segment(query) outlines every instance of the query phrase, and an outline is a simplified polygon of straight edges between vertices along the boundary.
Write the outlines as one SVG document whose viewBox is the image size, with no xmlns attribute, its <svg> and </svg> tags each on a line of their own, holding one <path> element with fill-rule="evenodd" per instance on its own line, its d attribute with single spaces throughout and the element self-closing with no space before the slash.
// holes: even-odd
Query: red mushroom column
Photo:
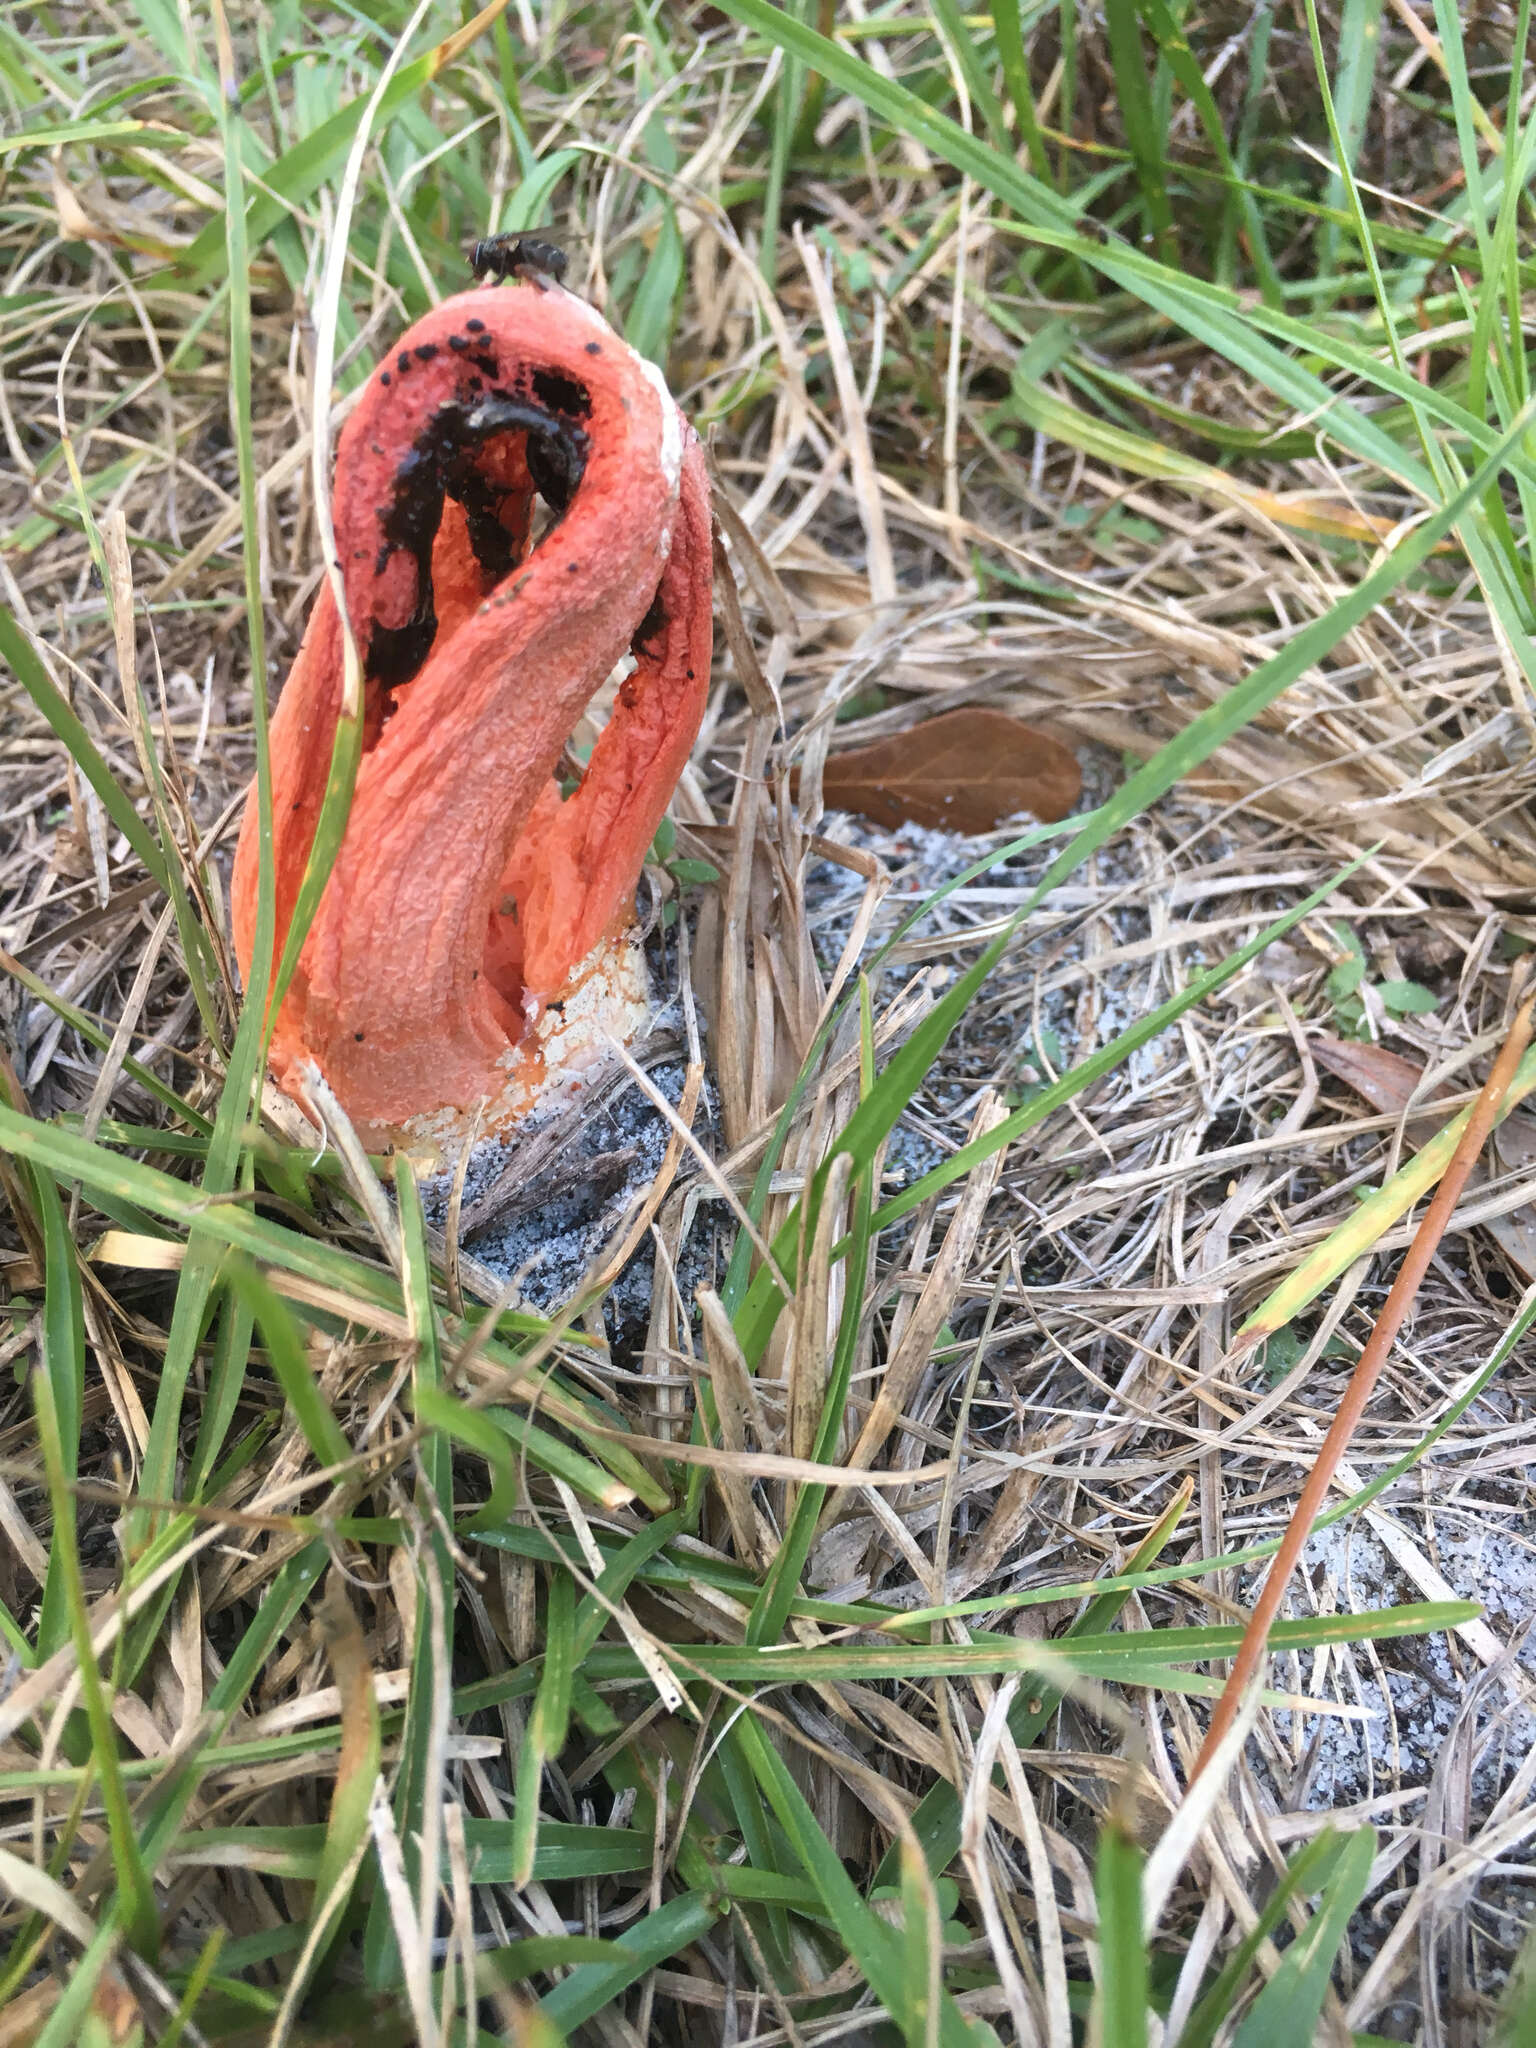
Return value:
<svg viewBox="0 0 1536 2048">
<path fill-rule="evenodd" d="M 698 731 L 708 684 L 712 637 L 709 496 L 701 449 L 660 378 L 587 304 L 558 288 L 531 282 L 463 293 L 419 321 L 375 373 L 340 436 L 334 488 L 335 535 L 366 684 L 364 752 L 344 841 L 275 1027 L 271 1062 L 279 1083 L 299 1100 L 310 1060 L 365 1134 L 445 1139 L 483 1103 L 490 1129 L 524 1112 L 558 1072 L 561 1005 L 632 1028 L 641 989 L 626 941 L 640 867 Z M 341 631 L 329 584 L 323 586 L 272 724 L 278 947 L 293 911 L 323 794 L 343 686 Z M 565 744 L 593 696 L 621 661 L 633 663 L 578 788 L 563 799 L 556 776 Z M 258 885 L 254 794 L 244 820 L 233 873 L 233 925 L 242 968 L 249 972 Z M 538 499 L 549 524 L 534 540 Z"/>
</svg>

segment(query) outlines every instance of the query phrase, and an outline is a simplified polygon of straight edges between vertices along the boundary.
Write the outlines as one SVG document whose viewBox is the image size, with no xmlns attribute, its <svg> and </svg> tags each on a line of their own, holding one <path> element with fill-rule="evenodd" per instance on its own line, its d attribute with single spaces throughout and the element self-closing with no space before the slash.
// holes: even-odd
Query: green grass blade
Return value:
<svg viewBox="0 0 1536 2048">
<path fill-rule="evenodd" d="M 1146 2048 L 1148 2038 L 1149 1958 L 1142 1923 L 1142 1877 L 1145 1856 L 1118 1816 L 1112 1813 L 1101 1830 L 1095 1873 L 1095 1891 L 1098 1908 L 1099 1969 L 1092 2023 L 1098 2040 L 1115 2048 Z M 1306 2037 L 1292 2034 L 1292 2043 Z"/>
<path fill-rule="evenodd" d="M 1497 231 L 1490 235 L 1488 221 L 1489 206 L 1479 144 L 1479 128 L 1486 126 L 1487 116 L 1471 87 L 1460 11 L 1436 0 L 1434 12 L 1451 100 L 1466 192 L 1466 212 L 1483 262 L 1483 278 L 1476 305 L 1474 330 L 1467 357 L 1467 405 L 1480 415 L 1486 403 L 1490 356 L 1494 345 L 1520 335 L 1519 289 L 1509 309 L 1516 314 L 1513 328 L 1506 330 L 1499 318 L 1504 291 L 1505 259 L 1515 255 L 1518 247 L 1514 231 L 1516 198 L 1530 172 L 1528 159 L 1506 178 Z M 1524 367 L 1525 351 L 1517 338 L 1513 350 L 1500 346 L 1507 368 L 1514 359 Z"/>
<path fill-rule="evenodd" d="M 770 154 L 761 212 L 759 266 L 770 289 L 776 285 L 779 235 L 785 185 L 800 119 L 805 89 L 806 67 L 792 54 L 786 50 L 778 86 L 773 101 Z M 811 67 L 813 77 L 818 67 Z"/>
<path fill-rule="evenodd" d="M 540 2014 L 568 2035 L 612 2003 L 632 1983 L 696 1941 L 714 1925 L 722 1908 L 713 1898 L 691 1892 L 675 1897 L 619 1935 L 611 1946 L 620 1953 L 617 1961 L 582 1964 L 540 2001 Z"/>
<path fill-rule="evenodd" d="M 332 1667 L 342 1699 L 342 1744 L 315 1880 L 314 1917 L 306 1933 L 309 1975 L 319 1968 L 338 1933 L 370 1835 L 370 1813 L 378 1781 L 381 1751 L 380 1723 L 364 1636 L 338 1578 L 322 1610 L 323 1625 L 330 1642 Z M 296 1987 L 288 1987 L 287 2002 L 296 2004 Z"/>
<path fill-rule="evenodd" d="M 281 1565 L 208 1698 L 201 1743 L 151 1796 L 148 1807 L 152 1817 L 144 1835 L 144 1855 L 153 1868 L 166 1853 L 200 1781 L 199 1763 L 206 1760 L 258 1681 L 265 1663 L 290 1628 L 305 1598 L 330 1561 L 327 1543 L 317 1540 Z M 157 1759 L 156 1775 L 165 1768 Z"/>
<path fill-rule="evenodd" d="M 686 250 L 670 200 L 663 200 L 660 230 L 624 324 L 625 337 L 638 352 L 664 369 L 680 293 L 685 279 Z"/>
<path fill-rule="evenodd" d="M 1162 58 L 1195 109 L 1207 141 L 1223 174 L 1230 181 L 1229 190 L 1247 235 L 1250 254 L 1261 291 L 1267 304 L 1279 305 L 1283 292 L 1269 250 L 1264 218 L 1254 194 L 1245 187 L 1227 142 L 1225 129 L 1213 95 L 1183 29 L 1166 0 L 1139 0 L 1141 15 L 1157 43 Z"/>
<path fill-rule="evenodd" d="M 476 1965 L 482 1989 L 521 1983 L 533 1976 L 589 1963 L 612 1971 L 625 1967 L 631 1958 L 613 1942 L 587 1936 L 567 1935 L 531 1936 L 479 1954 Z"/>
<path fill-rule="evenodd" d="M 372 92 L 363 90 L 263 171 L 260 185 L 245 203 L 240 232 L 243 242 L 255 251 L 342 169 L 360 122 L 367 111 Z M 420 58 L 402 67 L 387 87 L 377 112 L 382 122 L 434 82 L 449 64 L 501 13 L 506 0 L 494 1 L 456 33 Z M 209 221 L 177 263 L 183 287 L 195 291 L 206 289 L 218 273 L 227 231 L 227 216 Z M 241 188 L 233 185 L 226 187 L 232 194 Z"/>
<path fill-rule="evenodd" d="M 1059 39 L 1062 65 L 1060 122 L 1063 138 L 1058 153 L 1056 186 L 1065 193 L 1071 174 L 1072 153 L 1068 145 L 1077 131 L 1079 99 L 1078 13 L 1077 0 L 1058 0 Z"/>
<path fill-rule="evenodd" d="M 1105 0 L 1104 15 L 1121 119 L 1140 185 L 1147 233 L 1162 261 L 1176 261 L 1173 213 L 1166 182 L 1167 147 L 1141 41 L 1141 29 L 1136 0 Z"/>
<path fill-rule="evenodd" d="M 121 1940 L 120 1929 L 105 1921 L 87 1949 L 73 1962 L 62 1995 L 31 2044 L 31 2048 L 83 2048 L 97 1985 Z"/>
<path fill-rule="evenodd" d="M 934 22 L 961 73 L 974 110 L 980 115 L 996 148 L 1011 155 L 1013 148 L 1012 136 L 987 65 L 972 34 L 968 19 L 955 0 L 931 0 Z"/>
<path fill-rule="evenodd" d="M 1377 58 L 1380 47 L 1383 0 L 1345 0 L 1339 19 L 1338 58 L 1332 93 L 1337 118 L 1336 145 L 1342 152 L 1342 164 L 1352 173 L 1358 159 L 1373 96 Z M 1338 269 L 1339 231 L 1333 222 L 1324 222 L 1319 233 L 1317 271 L 1320 278 L 1332 281 Z M 1340 207 L 1346 191 L 1343 170 L 1335 168 L 1323 195 L 1327 206 Z"/>
<path fill-rule="evenodd" d="M 314 1882 L 322 1864 L 329 1824 L 200 1825 L 176 1837 L 173 1852 L 178 1860 L 210 1867 L 250 1868 L 295 1881 Z M 593 1878 L 629 1875 L 649 1869 L 655 1855 L 652 1833 L 633 1827 L 614 1828 L 551 1821 L 544 1824 L 532 1876 L 541 1883 L 571 1883 Z M 502 1885 L 512 1882 L 515 1822 L 468 1817 L 465 1827 L 474 1883 Z M 268 1761 L 278 1756 L 267 1746 Z"/>
<path fill-rule="evenodd" d="M 1233 149 L 1236 172 L 1247 182 L 1259 134 L 1259 126 L 1268 80 L 1268 62 L 1276 0 L 1259 0 L 1250 18 L 1248 76 Z M 1236 269 L 1236 222 L 1230 211 L 1224 223 L 1224 234 L 1216 268 L 1217 279 L 1229 285 Z"/>
<path fill-rule="evenodd" d="M 170 892 L 170 877 L 163 852 L 107 765 L 86 728 L 59 691 L 8 606 L 0 602 L 0 654 L 99 799 L 112 822 L 124 836 L 148 874 L 165 893 Z"/>
<path fill-rule="evenodd" d="M 73 98 L 74 81 L 59 71 L 46 53 L 37 48 L 35 40 L 20 33 L 7 22 L 0 21 L 0 75 L 16 98 L 23 106 L 35 106 L 46 101 L 50 84 L 59 99 L 68 102 Z"/>
<path fill-rule="evenodd" d="M 1366 1892 L 1379 1841 L 1374 1828 L 1365 1827 L 1347 1836 L 1324 1888 L 1317 1913 L 1281 1956 L 1280 1964 L 1238 2029 L 1232 2048 L 1291 2048 L 1298 2040 L 1311 2040 L 1321 2014 L 1335 1958 L 1347 1938 L 1350 1922 Z"/>
<path fill-rule="evenodd" d="M 1177 2048 L 1209 2048 L 1222 2024 L 1228 2018 L 1262 1946 L 1281 1925 L 1291 1899 L 1315 1894 L 1323 1887 L 1342 1850 L 1345 1838 L 1332 1828 L 1326 1828 L 1299 1851 L 1259 1911 L 1255 1924 L 1232 1950 L 1220 1972 L 1196 2006 L 1177 2039 Z"/>
<path fill-rule="evenodd" d="M 956 1150 L 944 1163 L 912 1183 L 876 1213 L 877 1229 L 896 1221 L 996 1151 L 1001 1150 L 1115 1068 L 1198 1003 L 1205 1000 L 1326 901 L 1369 857 L 1363 855 L 1216 965 L 1190 981 L 1182 991 L 1068 1071 L 988 1133 Z"/>
<path fill-rule="evenodd" d="M 176 2010 L 157 2048 L 178 2048 L 197 2010 L 216 1968 L 225 1943 L 224 1930 L 216 1927 L 207 1937 L 190 1972 Z"/>
<path fill-rule="evenodd" d="M 1007 92 L 1012 103 L 1019 136 L 1025 148 L 1029 168 L 1036 178 L 1045 178 L 1049 167 L 1029 74 L 1028 57 L 1023 37 L 1021 14 L 1018 0 L 994 0 L 990 12 Z"/>
<path fill-rule="evenodd" d="M 557 189 L 566 176 L 581 160 L 581 152 L 566 147 L 532 164 L 511 194 L 502 212 L 500 231 L 511 233 L 531 231 L 540 227 Z"/>
<path fill-rule="evenodd" d="M 1163 1675 L 1184 1662 L 1206 1662 L 1233 1654 L 1241 1641 L 1242 1628 L 1235 1624 L 1065 1637 L 1046 1643 L 976 1630 L 966 1643 L 783 1644 L 768 1650 L 749 1644 L 697 1643 L 678 1650 L 678 1672 L 727 1685 L 869 1683 L 936 1678 L 994 1677 L 1014 1671 L 1034 1673 L 1066 1689 L 1079 1676 L 1133 1684 L 1161 1683 L 1145 1675 L 1152 1669 Z M 1314 1649 L 1324 1644 L 1397 1639 L 1459 1626 L 1482 1613 L 1475 1601 L 1407 1603 L 1377 1610 L 1301 1617 L 1276 1623 L 1270 1639 L 1274 1649 Z M 639 1673 L 640 1665 L 627 1645 L 601 1643 L 588 1656 L 582 1674 L 594 1682 Z M 473 1695 L 478 1701 L 530 1695 L 536 1688 L 536 1673 L 486 1682 Z"/>
<path fill-rule="evenodd" d="M 719 1757 L 723 1802 L 734 1829 L 745 1848 L 747 1865 L 774 1878 L 785 1876 L 789 1855 L 780 1853 L 753 1770 L 752 1757 L 739 1725 L 732 1725 L 721 1744 Z M 781 1974 L 791 1969 L 793 1946 L 788 1916 L 780 1899 L 769 1897 L 765 1914 L 755 1922 L 769 1967 Z"/>
<path fill-rule="evenodd" d="M 860 1173 L 850 1191 L 855 1215 L 846 1259 L 843 1310 L 813 1456 L 820 1462 L 834 1461 L 845 1414 L 863 1314 L 866 1283 L 874 1237 L 869 1173 Z M 827 1494 L 827 1488 L 810 1484 L 800 1487 L 789 1522 L 749 1619 L 746 1637 L 752 1643 L 776 1642 L 783 1628 L 813 1543 Z M 868 979 L 861 977 L 861 992 L 867 997 Z"/>
<path fill-rule="evenodd" d="M 490 1470 L 492 1491 L 485 1503 L 457 1527 L 456 1534 L 466 1538 L 487 1529 L 494 1530 L 509 1521 L 519 1502 L 520 1490 L 507 1434 L 484 1414 L 446 1393 L 426 1385 L 416 1387 L 412 1401 L 417 1421 L 421 1426 L 461 1444 L 484 1459 Z"/>
<path fill-rule="evenodd" d="M 286 1302 L 248 1262 L 235 1257 L 223 1269 L 228 1285 L 260 1330 L 270 1366 L 283 1391 L 284 1397 L 318 1464 L 323 1468 L 346 1463 L 353 1457 L 352 1448 L 320 1390 L 308 1360 L 297 1320 Z"/>
<path fill-rule="evenodd" d="M 683 1512 L 675 1510 L 650 1523 L 625 1542 L 611 1556 L 595 1583 L 595 1591 L 585 1596 L 574 1613 L 572 1663 L 579 1668 L 611 1618 L 610 1605 L 619 1601 L 637 1577 L 644 1576 L 644 1568 L 684 1526 Z"/>
<path fill-rule="evenodd" d="M 106 1051 L 112 1043 L 113 1033 L 89 1013 L 57 994 L 15 958 L 0 948 L 0 968 L 99 1050 Z M 212 1131 L 212 1123 L 144 1065 L 130 1056 L 123 1061 L 123 1071 L 192 1130 L 205 1136 Z M 127 1142 L 152 1146 L 165 1144 L 168 1133 L 151 1132 L 145 1137 Z M 104 1135 L 111 1127 L 105 1120 L 98 1129 Z"/>
<path fill-rule="evenodd" d="M 186 1472 L 187 1497 L 197 1499 L 222 1450 L 240 1402 L 253 1332 L 253 1316 L 248 1302 L 229 1297 L 223 1304 L 204 1395 L 196 1444 Z"/>
<path fill-rule="evenodd" d="M 909 2048 L 926 2048 L 930 2037 L 929 2021 L 941 1966 L 942 1933 L 935 1904 L 932 1880 L 919 1850 L 906 1833 L 900 1838 L 899 1872 L 905 1976 L 906 2040 Z"/>
<path fill-rule="evenodd" d="M 948 1779 L 939 1779 L 921 1799 L 911 1815 L 911 1826 L 935 1877 L 942 1874 L 960 1852 L 962 1824 L 962 1794 Z M 1065 1697 L 1062 1689 L 1044 1682 L 1015 1698 L 1006 1721 L 1011 1735 L 1019 1747 L 1028 1747 L 1039 1738 Z M 1129 1585 L 1098 1591 L 1065 1632 L 1062 1641 L 1108 1633 L 1130 1595 Z M 1132 1554 L 1125 1577 L 1148 1572 L 1172 1537 L 1188 1503 L 1188 1493 L 1176 1498 Z M 897 1874 L 893 1850 L 887 1853 L 876 1875 L 875 1886 L 894 1882 Z"/>
<path fill-rule="evenodd" d="M 565 1743 L 570 1720 L 572 1681 L 575 1666 L 574 1589 L 570 1574 L 556 1566 L 551 1572 L 544 1628 L 544 1667 L 516 1764 L 514 1795 L 513 1884 L 526 1885 L 533 1873 L 540 1818 L 540 1796 L 545 1763 L 557 1758 Z"/>
<path fill-rule="evenodd" d="M 117 1736 L 92 1641 L 89 1612 L 80 1563 L 74 1500 L 51 1378 L 44 1371 L 34 1376 L 34 1404 L 52 1511 L 52 1547 L 62 1561 L 63 1593 L 76 1652 L 82 1693 L 91 1736 L 92 1760 L 100 1786 L 121 1911 L 120 1925 L 131 1946 L 147 1958 L 153 1958 L 159 1945 L 159 1917 L 150 1872 L 142 1856 L 118 1763 Z"/>
<path fill-rule="evenodd" d="M 912 2022 L 902 1936 L 866 1905 L 784 1763 L 755 1721 L 748 1717 L 738 1724 L 743 1751 L 768 1803 L 822 1899 L 823 1909 L 875 1994 L 910 2040 Z M 939 2016 L 939 2039 L 945 2048 L 967 2048 L 968 2030 L 951 1997 L 944 1996 Z"/>
<path fill-rule="evenodd" d="M 1536 2038 L 1536 1923 L 1527 1930 L 1516 1957 L 1500 2005 L 1492 2039 L 1496 2048 L 1528 2048 Z"/>
<path fill-rule="evenodd" d="M 77 1250 L 71 1239 L 58 1186 L 45 1170 L 33 1168 L 30 1175 L 35 1209 L 42 1225 L 45 1257 L 42 1372 L 49 1388 L 62 1485 L 69 1487 L 78 1476 L 85 1376 L 83 1303 Z M 72 1629 L 71 1588 L 79 1569 L 69 1545 L 55 1528 L 36 1631 L 36 1659 L 43 1662 L 67 1641 Z"/>
<path fill-rule="evenodd" d="M 263 853 L 250 984 L 231 1050 L 202 1178 L 203 1197 L 221 1198 L 234 1188 L 240 1164 L 240 1145 L 264 1059 L 262 1020 L 275 915 L 271 845 L 272 787 L 267 730 L 265 641 L 252 402 L 253 376 L 252 315 L 240 129 L 233 100 L 233 79 L 218 95 L 219 123 L 229 203 L 224 220 L 229 287 L 229 399 L 242 515 L 246 624 L 250 647 L 257 784 Z M 186 1387 L 204 1328 L 219 1261 L 219 1250 L 202 1228 L 193 1227 L 180 1279 L 142 1466 L 142 1488 L 152 1498 L 165 1499 L 172 1493 Z M 142 1545 L 149 1531 L 143 1516 L 134 1516 L 127 1539 L 130 1552 Z"/>
<path fill-rule="evenodd" d="M 628 1504 L 638 1490 L 625 1480 L 617 1479 L 594 1462 L 517 1411 L 495 1407 L 482 1413 L 531 1460 L 549 1473 L 563 1479 L 585 1497 L 608 1509 L 615 1509 Z M 672 1507 L 671 1496 L 648 1477 L 641 1498 L 664 1513 Z"/>
<path fill-rule="evenodd" d="M 267 995 L 263 976 L 263 1000 L 267 1013 L 262 1039 L 263 1052 L 297 966 L 303 946 L 343 842 L 362 754 L 363 715 L 360 698 L 350 711 L 344 702 L 337 719 L 326 783 L 307 860 L 284 939 L 283 950 Z M 255 1008 L 254 992 L 246 990 L 247 1008 Z M 270 958 L 270 940 L 262 959 Z"/>
</svg>

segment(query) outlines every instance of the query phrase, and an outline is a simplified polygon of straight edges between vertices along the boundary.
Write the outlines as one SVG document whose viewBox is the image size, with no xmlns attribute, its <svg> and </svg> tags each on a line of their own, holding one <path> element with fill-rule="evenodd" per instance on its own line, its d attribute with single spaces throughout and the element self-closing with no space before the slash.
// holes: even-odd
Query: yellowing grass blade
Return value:
<svg viewBox="0 0 1536 2048">
<path fill-rule="evenodd" d="M 1380 1240 L 1444 1174 L 1471 1113 L 1470 1107 L 1459 1114 L 1381 1188 L 1369 1197 L 1273 1291 L 1235 1335 L 1233 1350 L 1237 1355 L 1286 1326 L 1346 1269 Z M 1536 1053 L 1524 1056 L 1502 1104 L 1499 1122 L 1536 1086 Z"/>
<path fill-rule="evenodd" d="M 1373 546 L 1390 538 L 1398 522 L 1360 511 L 1341 500 L 1314 493 L 1282 494 L 1244 483 L 1209 463 L 1085 412 L 1058 393 L 1016 379 L 1009 409 L 1036 429 L 1103 462 L 1144 477 L 1178 484 L 1223 503 L 1243 504 L 1268 521 L 1287 528 L 1354 540 Z M 1443 552 L 1453 544 L 1441 541 L 1435 552 Z"/>
</svg>

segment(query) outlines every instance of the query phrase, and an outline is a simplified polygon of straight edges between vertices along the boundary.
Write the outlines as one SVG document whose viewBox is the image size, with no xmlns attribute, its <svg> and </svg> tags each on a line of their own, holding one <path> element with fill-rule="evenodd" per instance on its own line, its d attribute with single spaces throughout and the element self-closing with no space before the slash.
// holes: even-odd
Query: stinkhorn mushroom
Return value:
<svg viewBox="0 0 1536 2048">
<path fill-rule="evenodd" d="M 710 494 L 700 446 L 660 377 L 583 300 L 541 279 L 455 295 L 414 325 L 372 376 L 339 439 L 332 510 L 347 607 L 364 674 L 363 752 L 345 836 L 274 1027 L 270 1062 L 279 1085 L 301 1102 L 311 1061 L 364 1135 L 442 1142 L 478 1113 L 489 1130 L 518 1117 L 556 1080 L 574 1015 L 627 1036 L 643 1015 L 644 983 L 631 938 L 640 869 L 700 727 L 712 646 Z M 278 954 L 293 913 L 327 780 L 343 687 L 342 627 L 329 583 L 323 584 L 271 726 Z M 231 895 L 237 954 L 249 973 L 259 876 L 254 792 L 237 846 Z M 592 698 L 623 662 L 627 670 L 578 786 L 562 797 L 561 756 Z M 548 508 L 536 538 L 536 497 Z"/>
</svg>

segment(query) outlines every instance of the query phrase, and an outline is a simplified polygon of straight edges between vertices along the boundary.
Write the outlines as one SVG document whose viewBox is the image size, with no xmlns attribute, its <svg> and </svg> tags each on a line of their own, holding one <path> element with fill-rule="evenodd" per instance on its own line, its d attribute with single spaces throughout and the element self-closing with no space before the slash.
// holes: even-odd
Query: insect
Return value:
<svg viewBox="0 0 1536 2048">
<path fill-rule="evenodd" d="M 560 283 L 569 264 L 565 252 L 556 245 L 535 237 L 501 234 L 476 241 L 470 259 L 471 267 L 478 277 L 492 276 L 503 280 L 513 277 L 525 278 L 544 290 L 546 281 Z"/>
</svg>

